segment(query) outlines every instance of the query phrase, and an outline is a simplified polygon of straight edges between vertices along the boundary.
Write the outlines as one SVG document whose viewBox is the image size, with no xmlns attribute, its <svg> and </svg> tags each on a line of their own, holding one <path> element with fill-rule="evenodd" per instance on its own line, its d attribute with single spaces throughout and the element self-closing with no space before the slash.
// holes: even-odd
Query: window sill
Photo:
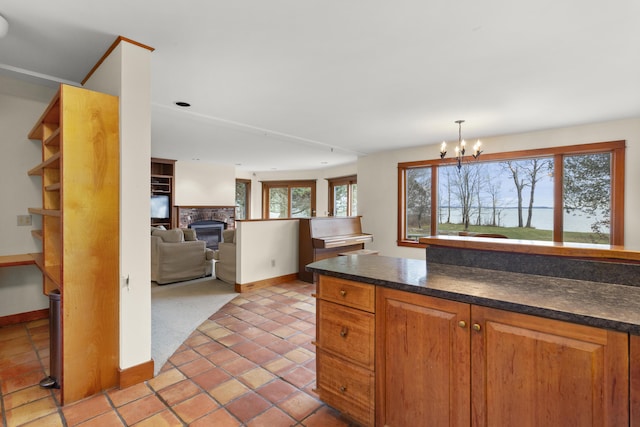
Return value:
<svg viewBox="0 0 640 427">
<path fill-rule="evenodd" d="M 421 246 L 441 246 L 465 249 L 475 249 L 491 251 L 511 252 L 543 255 L 562 256 L 587 259 L 635 261 L 640 262 L 640 252 L 627 250 L 620 246 L 608 245 L 594 245 L 575 243 L 564 243 L 511 239 L 500 239 L 480 237 L 450 236 L 433 236 L 420 238 L 419 242 Z"/>
</svg>

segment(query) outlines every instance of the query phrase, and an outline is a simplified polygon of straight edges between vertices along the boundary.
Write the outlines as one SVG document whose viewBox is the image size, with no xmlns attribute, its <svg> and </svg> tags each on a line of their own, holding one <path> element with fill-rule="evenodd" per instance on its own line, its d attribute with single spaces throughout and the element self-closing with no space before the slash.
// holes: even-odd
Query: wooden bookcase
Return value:
<svg viewBox="0 0 640 427">
<path fill-rule="evenodd" d="M 169 218 L 155 218 L 151 217 L 151 226 L 157 226 L 162 225 L 169 229 L 176 227 L 177 215 L 174 205 L 174 176 L 175 160 L 155 158 L 151 158 L 151 168 L 150 191 L 151 196 L 168 196 L 169 200 Z"/>
<path fill-rule="evenodd" d="M 119 362 L 119 116 L 119 102 L 117 97 L 62 84 L 58 92 L 28 135 L 29 139 L 41 141 L 42 147 L 42 162 L 28 171 L 29 175 L 42 176 L 42 208 L 29 208 L 30 213 L 42 215 L 42 229 L 32 234 L 42 240 L 43 253 L 36 256 L 36 263 L 43 272 L 43 293 L 48 294 L 56 289 L 60 292 L 61 328 L 61 372 L 58 381 L 61 387 L 61 402 L 65 404 L 81 399 L 117 385 Z"/>
</svg>

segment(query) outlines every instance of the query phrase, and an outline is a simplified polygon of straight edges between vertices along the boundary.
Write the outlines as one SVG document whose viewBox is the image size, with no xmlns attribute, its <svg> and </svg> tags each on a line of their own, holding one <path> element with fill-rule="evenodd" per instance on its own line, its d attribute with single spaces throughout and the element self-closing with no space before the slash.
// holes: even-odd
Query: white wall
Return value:
<svg viewBox="0 0 640 427">
<path fill-rule="evenodd" d="M 180 206 L 235 206 L 235 166 L 231 165 L 223 165 L 201 162 L 177 161 L 175 165 L 175 205 Z"/>
<path fill-rule="evenodd" d="M 151 124 L 151 87 L 150 83 L 151 51 L 123 40 L 94 73 L 85 85 L 89 89 L 120 96 L 120 275 L 121 279 L 120 306 L 120 368 L 124 369 L 147 362 L 151 359 L 151 321 L 149 203 Z"/>
<path fill-rule="evenodd" d="M 236 283 L 245 284 L 276 277 L 298 273 L 298 220 L 265 220 L 263 221 L 240 221 L 236 223 L 236 252 L 237 262 Z"/>
<path fill-rule="evenodd" d="M 31 235 L 31 230 L 41 229 L 41 216 L 32 215 L 32 226 L 17 226 L 17 215 L 28 215 L 28 207 L 42 207 L 41 178 L 27 176 L 27 171 L 42 162 L 41 144 L 37 141 L 30 141 L 27 135 L 52 99 L 57 89 L 29 83 L 0 75 L 0 128 L 2 132 L 0 143 L 1 154 L 0 159 L 0 199 L 2 206 L 0 213 L 0 255 L 9 255 L 42 252 L 41 243 Z M 43 293 L 41 272 L 36 266 L 0 267 L 0 317 L 48 308 L 48 299 Z"/>
<path fill-rule="evenodd" d="M 421 259 L 425 258 L 425 250 L 396 246 L 397 234 L 397 208 L 398 204 L 397 185 L 397 163 L 437 158 L 439 150 L 439 142 L 431 145 L 411 149 L 395 150 L 374 154 L 358 159 L 358 212 L 362 217 L 363 230 L 374 234 L 374 242 L 367 247 L 378 250 L 384 255 Z M 640 164 L 640 118 L 639 118 L 512 135 L 482 138 L 484 153 L 490 153 L 521 150 L 528 148 L 538 148 L 620 140 L 626 140 L 625 211 L 625 241 L 627 249 L 640 250 L 640 222 L 637 218 L 640 211 L 640 195 L 636 187 L 640 181 L 640 169 L 636 165 Z M 469 136 L 468 140 L 473 140 L 476 136 Z"/>
</svg>

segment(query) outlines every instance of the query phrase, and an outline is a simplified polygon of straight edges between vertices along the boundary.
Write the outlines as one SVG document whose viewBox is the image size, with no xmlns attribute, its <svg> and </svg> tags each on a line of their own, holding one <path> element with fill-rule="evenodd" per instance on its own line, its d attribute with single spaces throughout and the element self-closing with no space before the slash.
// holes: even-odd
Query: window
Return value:
<svg viewBox="0 0 640 427">
<path fill-rule="evenodd" d="M 262 182 L 263 192 L 263 218 L 285 218 L 308 217 L 315 216 L 316 212 L 315 205 L 315 201 L 316 181 L 272 181 L 272 182 Z"/>
<path fill-rule="evenodd" d="M 236 219 L 241 220 L 249 219 L 250 215 L 250 208 L 251 186 L 251 181 L 246 179 L 236 179 Z"/>
<path fill-rule="evenodd" d="M 445 234 L 458 235 L 468 233 L 497 234 L 516 239 L 561 242 L 622 245 L 624 233 L 623 195 L 624 191 L 624 141 L 611 142 L 483 155 L 480 160 L 465 162 L 459 170 L 454 159 L 403 163 L 399 164 L 399 241 L 401 245 L 414 246 L 420 237 Z"/>
<path fill-rule="evenodd" d="M 328 179 L 329 185 L 329 216 L 357 216 L 357 178 L 355 175 L 346 177 Z"/>
</svg>

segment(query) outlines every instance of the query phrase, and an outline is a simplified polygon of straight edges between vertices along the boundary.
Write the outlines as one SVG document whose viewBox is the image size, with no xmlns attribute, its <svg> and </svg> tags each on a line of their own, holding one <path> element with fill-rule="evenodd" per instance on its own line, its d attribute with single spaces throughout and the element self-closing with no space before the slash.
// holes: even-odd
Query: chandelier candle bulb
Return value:
<svg viewBox="0 0 640 427">
<path fill-rule="evenodd" d="M 463 158 L 465 154 L 466 141 L 462 139 L 461 130 L 461 126 L 464 120 L 458 120 L 454 122 L 458 125 L 458 143 L 455 149 L 455 155 L 457 162 L 457 167 L 460 172 L 463 162 Z M 481 144 L 480 140 L 477 140 L 473 147 L 472 157 L 477 160 L 481 153 Z M 441 146 L 440 155 L 441 159 L 444 159 L 446 155 L 446 144 L 444 141 Z"/>
</svg>

